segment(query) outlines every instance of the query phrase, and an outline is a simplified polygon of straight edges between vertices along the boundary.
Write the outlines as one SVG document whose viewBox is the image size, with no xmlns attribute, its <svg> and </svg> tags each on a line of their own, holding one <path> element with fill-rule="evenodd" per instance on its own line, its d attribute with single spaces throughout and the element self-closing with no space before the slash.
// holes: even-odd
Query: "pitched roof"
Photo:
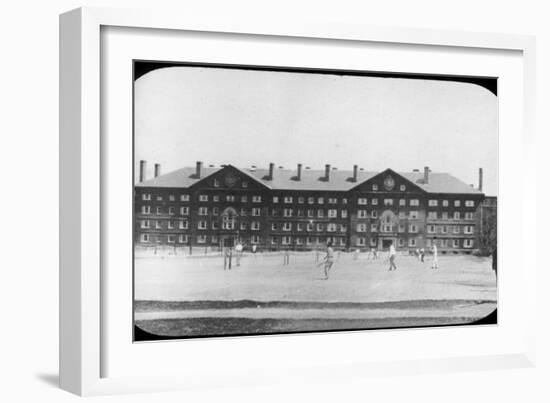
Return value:
<svg viewBox="0 0 550 403">
<path fill-rule="evenodd" d="M 302 169 L 301 181 L 295 180 L 296 170 L 275 168 L 273 180 L 266 179 L 270 173 L 268 169 L 235 168 L 271 189 L 290 190 L 314 190 L 347 191 L 355 187 L 359 184 L 379 174 L 381 172 L 365 171 L 359 170 L 357 182 L 350 181 L 353 175 L 353 171 L 330 170 L 330 181 L 324 181 L 325 170 Z M 424 176 L 422 172 L 396 172 L 428 193 L 483 194 L 480 191 L 470 186 L 453 176 L 447 173 L 430 172 L 428 185 L 423 183 Z M 195 177 L 195 167 L 185 167 L 136 184 L 137 187 L 186 188 L 211 175 L 223 169 L 223 167 L 203 167 L 201 178 Z"/>
</svg>

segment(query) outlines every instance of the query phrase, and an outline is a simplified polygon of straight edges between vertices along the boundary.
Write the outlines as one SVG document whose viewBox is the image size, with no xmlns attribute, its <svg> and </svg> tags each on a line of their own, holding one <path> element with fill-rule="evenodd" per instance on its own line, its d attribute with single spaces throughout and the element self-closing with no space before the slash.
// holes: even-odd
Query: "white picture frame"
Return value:
<svg viewBox="0 0 550 403">
<path fill-rule="evenodd" d="M 247 373 L 247 361 L 237 362 L 238 356 L 227 356 L 233 367 L 223 366 L 211 371 L 207 368 L 190 372 L 193 365 L 200 366 L 196 356 L 185 363 L 172 365 L 171 370 L 156 376 L 128 374 L 106 375 L 104 360 L 116 346 L 107 348 L 103 317 L 109 315 L 101 270 L 106 246 L 102 239 L 102 202 L 105 188 L 104 145 L 102 141 L 101 65 L 102 27 L 115 27 L 184 31 L 225 35 L 246 35 L 261 38 L 288 38 L 361 43 L 371 42 L 456 49 L 472 49 L 478 52 L 511 51 L 521 54 L 523 99 L 515 100 L 522 106 L 523 129 L 513 139 L 523 145 L 523 170 L 535 170 L 534 143 L 535 42 L 533 36 L 344 25 L 317 21 L 290 22 L 240 19 L 220 20 L 146 10 L 124 10 L 97 8 L 81 8 L 61 15 L 60 20 L 60 373 L 60 384 L 63 389 L 81 395 L 91 395 L 223 386 L 229 384 L 242 386 L 260 383 L 324 380 L 385 374 L 409 374 L 423 372 L 456 371 L 533 366 L 534 362 L 536 265 L 533 254 L 525 253 L 521 265 L 521 283 L 504 275 L 505 284 L 514 284 L 516 295 L 522 295 L 522 308 L 534 313 L 525 315 L 522 322 L 510 320 L 502 324 L 500 330 L 486 332 L 483 337 L 499 336 L 501 329 L 509 329 L 511 338 L 503 341 L 499 351 L 485 352 L 473 348 L 447 354 L 437 351 L 414 358 L 394 356 L 384 360 L 367 360 L 359 353 L 347 360 L 313 360 L 306 354 L 298 356 L 288 362 L 263 360 L 263 372 Z M 312 336 L 303 335 L 290 338 L 249 338 L 246 347 L 254 355 L 260 354 L 267 348 L 303 348 Z M 527 251 L 527 234 L 535 234 L 535 210 L 523 208 L 519 213 L 520 250 Z M 332 334 L 323 340 L 328 343 L 363 343 L 366 336 L 360 333 L 349 335 Z M 213 340 L 207 347 L 217 351 L 215 342 L 243 352 L 243 339 Z M 369 332 L 368 339 L 411 337 L 404 331 Z M 522 175 L 518 177 L 520 189 L 535 188 L 534 177 Z M 183 343 L 163 343 L 166 350 L 182 348 Z M 529 192 L 524 191 L 516 197 L 526 205 Z M 499 221 L 505 216 L 506 198 L 499 210 Z M 509 150 L 502 150 L 501 167 Z M 195 349 L 205 348 L 193 341 Z M 432 337 L 448 337 L 441 332 Z M 261 361 L 254 361 L 258 368 L 262 367 Z M 327 368 L 333 374 L 327 377 Z M 499 262 L 503 259 L 499 250 Z"/>
</svg>

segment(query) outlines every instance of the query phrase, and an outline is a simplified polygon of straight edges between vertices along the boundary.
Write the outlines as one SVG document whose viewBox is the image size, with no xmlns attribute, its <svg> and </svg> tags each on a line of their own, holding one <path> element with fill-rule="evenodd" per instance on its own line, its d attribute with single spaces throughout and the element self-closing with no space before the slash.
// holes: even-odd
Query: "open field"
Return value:
<svg viewBox="0 0 550 403">
<path fill-rule="evenodd" d="M 470 323 L 486 316 L 496 308 L 496 282 L 490 259 L 464 255 L 439 257 L 439 270 L 430 270 L 430 256 L 423 263 L 411 256 L 398 256 L 397 261 L 398 271 L 388 271 L 388 259 L 382 256 L 377 260 L 366 259 L 364 253 L 355 261 L 353 254 L 341 253 L 334 265 L 328 280 L 323 279 L 322 267 L 317 266 L 315 252 L 297 252 L 290 255 L 290 265 L 284 266 L 282 254 L 245 254 L 237 268 L 234 260 L 232 270 L 224 270 L 221 256 L 204 256 L 182 257 L 177 256 L 136 258 L 135 267 L 135 320 L 140 328 L 158 335 L 187 337 L 203 335 L 222 335 L 394 327 L 426 326 Z"/>
</svg>

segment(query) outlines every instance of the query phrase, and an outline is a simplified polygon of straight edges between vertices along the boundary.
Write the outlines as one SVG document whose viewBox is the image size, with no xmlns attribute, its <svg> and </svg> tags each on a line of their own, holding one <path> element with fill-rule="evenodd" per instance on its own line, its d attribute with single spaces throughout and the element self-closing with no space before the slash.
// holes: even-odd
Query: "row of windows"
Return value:
<svg viewBox="0 0 550 403">
<path fill-rule="evenodd" d="M 443 225 L 439 226 L 435 225 L 427 225 L 427 232 L 433 234 L 438 233 L 445 234 L 450 233 L 457 234 L 461 234 L 461 226 L 447 226 Z M 474 226 L 470 225 L 462 226 L 464 234 L 473 234 L 474 230 Z"/>
<path fill-rule="evenodd" d="M 429 212 L 428 213 L 428 219 L 440 219 L 444 220 L 451 219 L 451 218 L 448 212 L 442 212 L 439 214 L 436 212 L 431 211 Z M 474 218 L 474 213 L 472 212 L 465 212 L 464 215 L 464 219 L 467 220 L 473 220 Z M 460 220 L 462 217 L 460 212 L 453 212 L 452 219 L 456 220 Z"/>
<path fill-rule="evenodd" d="M 302 204 L 306 203 L 306 199 L 308 204 L 325 204 L 325 197 L 307 197 L 309 198 L 301 197 L 297 197 L 296 200 L 298 204 Z M 274 203 L 278 203 L 282 200 L 283 203 L 288 204 L 294 203 L 294 197 L 290 196 L 286 196 L 282 197 L 278 196 L 273 196 L 272 201 Z M 338 198 L 330 197 L 326 199 L 328 204 L 338 204 L 339 200 Z M 342 204 L 347 204 L 348 200 L 347 198 L 342 198 L 341 201 Z"/>
<path fill-rule="evenodd" d="M 431 247 L 434 243 L 435 244 L 443 248 L 453 247 L 454 248 L 460 248 L 462 244 L 464 248 L 473 248 L 473 239 L 466 239 L 462 240 L 458 239 L 449 239 L 435 240 L 427 239 L 427 247 Z M 356 240 L 356 246 L 363 246 L 363 247 L 367 245 L 367 238 L 363 237 L 357 237 Z M 417 247 L 417 240 L 414 238 L 410 238 L 408 241 L 408 247 Z M 378 243 L 378 238 L 370 238 L 369 244 L 373 247 L 377 247 Z M 405 239 L 401 238 L 397 241 L 397 247 L 405 247 L 406 243 L 407 243 Z"/>
<path fill-rule="evenodd" d="M 370 224 L 370 232 L 378 232 L 380 229 L 380 232 L 395 232 L 396 226 L 392 224 L 383 224 L 379 226 L 378 224 Z M 356 232 L 361 232 L 359 233 L 367 232 L 367 224 L 361 223 L 356 225 Z M 408 227 L 408 233 L 418 233 L 418 226 L 414 224 L 410 224 Z M 397 226 L 398 232 L 406 232 L 406 227 L 404 224 L 400 224 Z"/>
</svg>

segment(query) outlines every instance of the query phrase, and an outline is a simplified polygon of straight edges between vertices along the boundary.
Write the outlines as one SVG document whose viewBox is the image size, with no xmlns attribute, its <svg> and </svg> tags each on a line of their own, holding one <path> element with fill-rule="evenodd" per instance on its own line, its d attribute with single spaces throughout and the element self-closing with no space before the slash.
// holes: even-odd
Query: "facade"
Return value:
<svg viewBox="0 0 550 403">
<path fill-rule="evenodd" d="M 486 199 L 480 188 L 475 188 L 446 173 L 433 173 L 427 168 L 401 173 L 388 169 L 381 172 L 366 172 L 355 165 L 351 171 L 342 171 L 326 165 L 324 170 L 313 170 L 298 163 L 296 170 L 277 168 L 272 162 L 267 169 L 247 168 L 242 170 L 231 165 L 204 167 L 200 161 L 195 166 L 160 175 L 160 167 L 155 166 L 155 177 L 147 181 L 140 173 L 140 182 L 135 185 L 134 221 L 134 242 L 139 247 L 158 246 L 219 248 L 234 245 L 238 240 L 246 246 L 257 245 L 258 250 L 307 250 L 323 248 L 330 239 L 335 249 L 348 250 L 386 249 L 392 243 L 400 250 L 414 250 L 418 248 L 429 248 L 435 241 L 441 253 L 471 252 L 478 248 L 481 204 Z M 141 161 L 140 168 L 145 172 L 145 162 Z M 482 172 L 480 168 L 480 186 L 482 182 Z"/>
</svg>

